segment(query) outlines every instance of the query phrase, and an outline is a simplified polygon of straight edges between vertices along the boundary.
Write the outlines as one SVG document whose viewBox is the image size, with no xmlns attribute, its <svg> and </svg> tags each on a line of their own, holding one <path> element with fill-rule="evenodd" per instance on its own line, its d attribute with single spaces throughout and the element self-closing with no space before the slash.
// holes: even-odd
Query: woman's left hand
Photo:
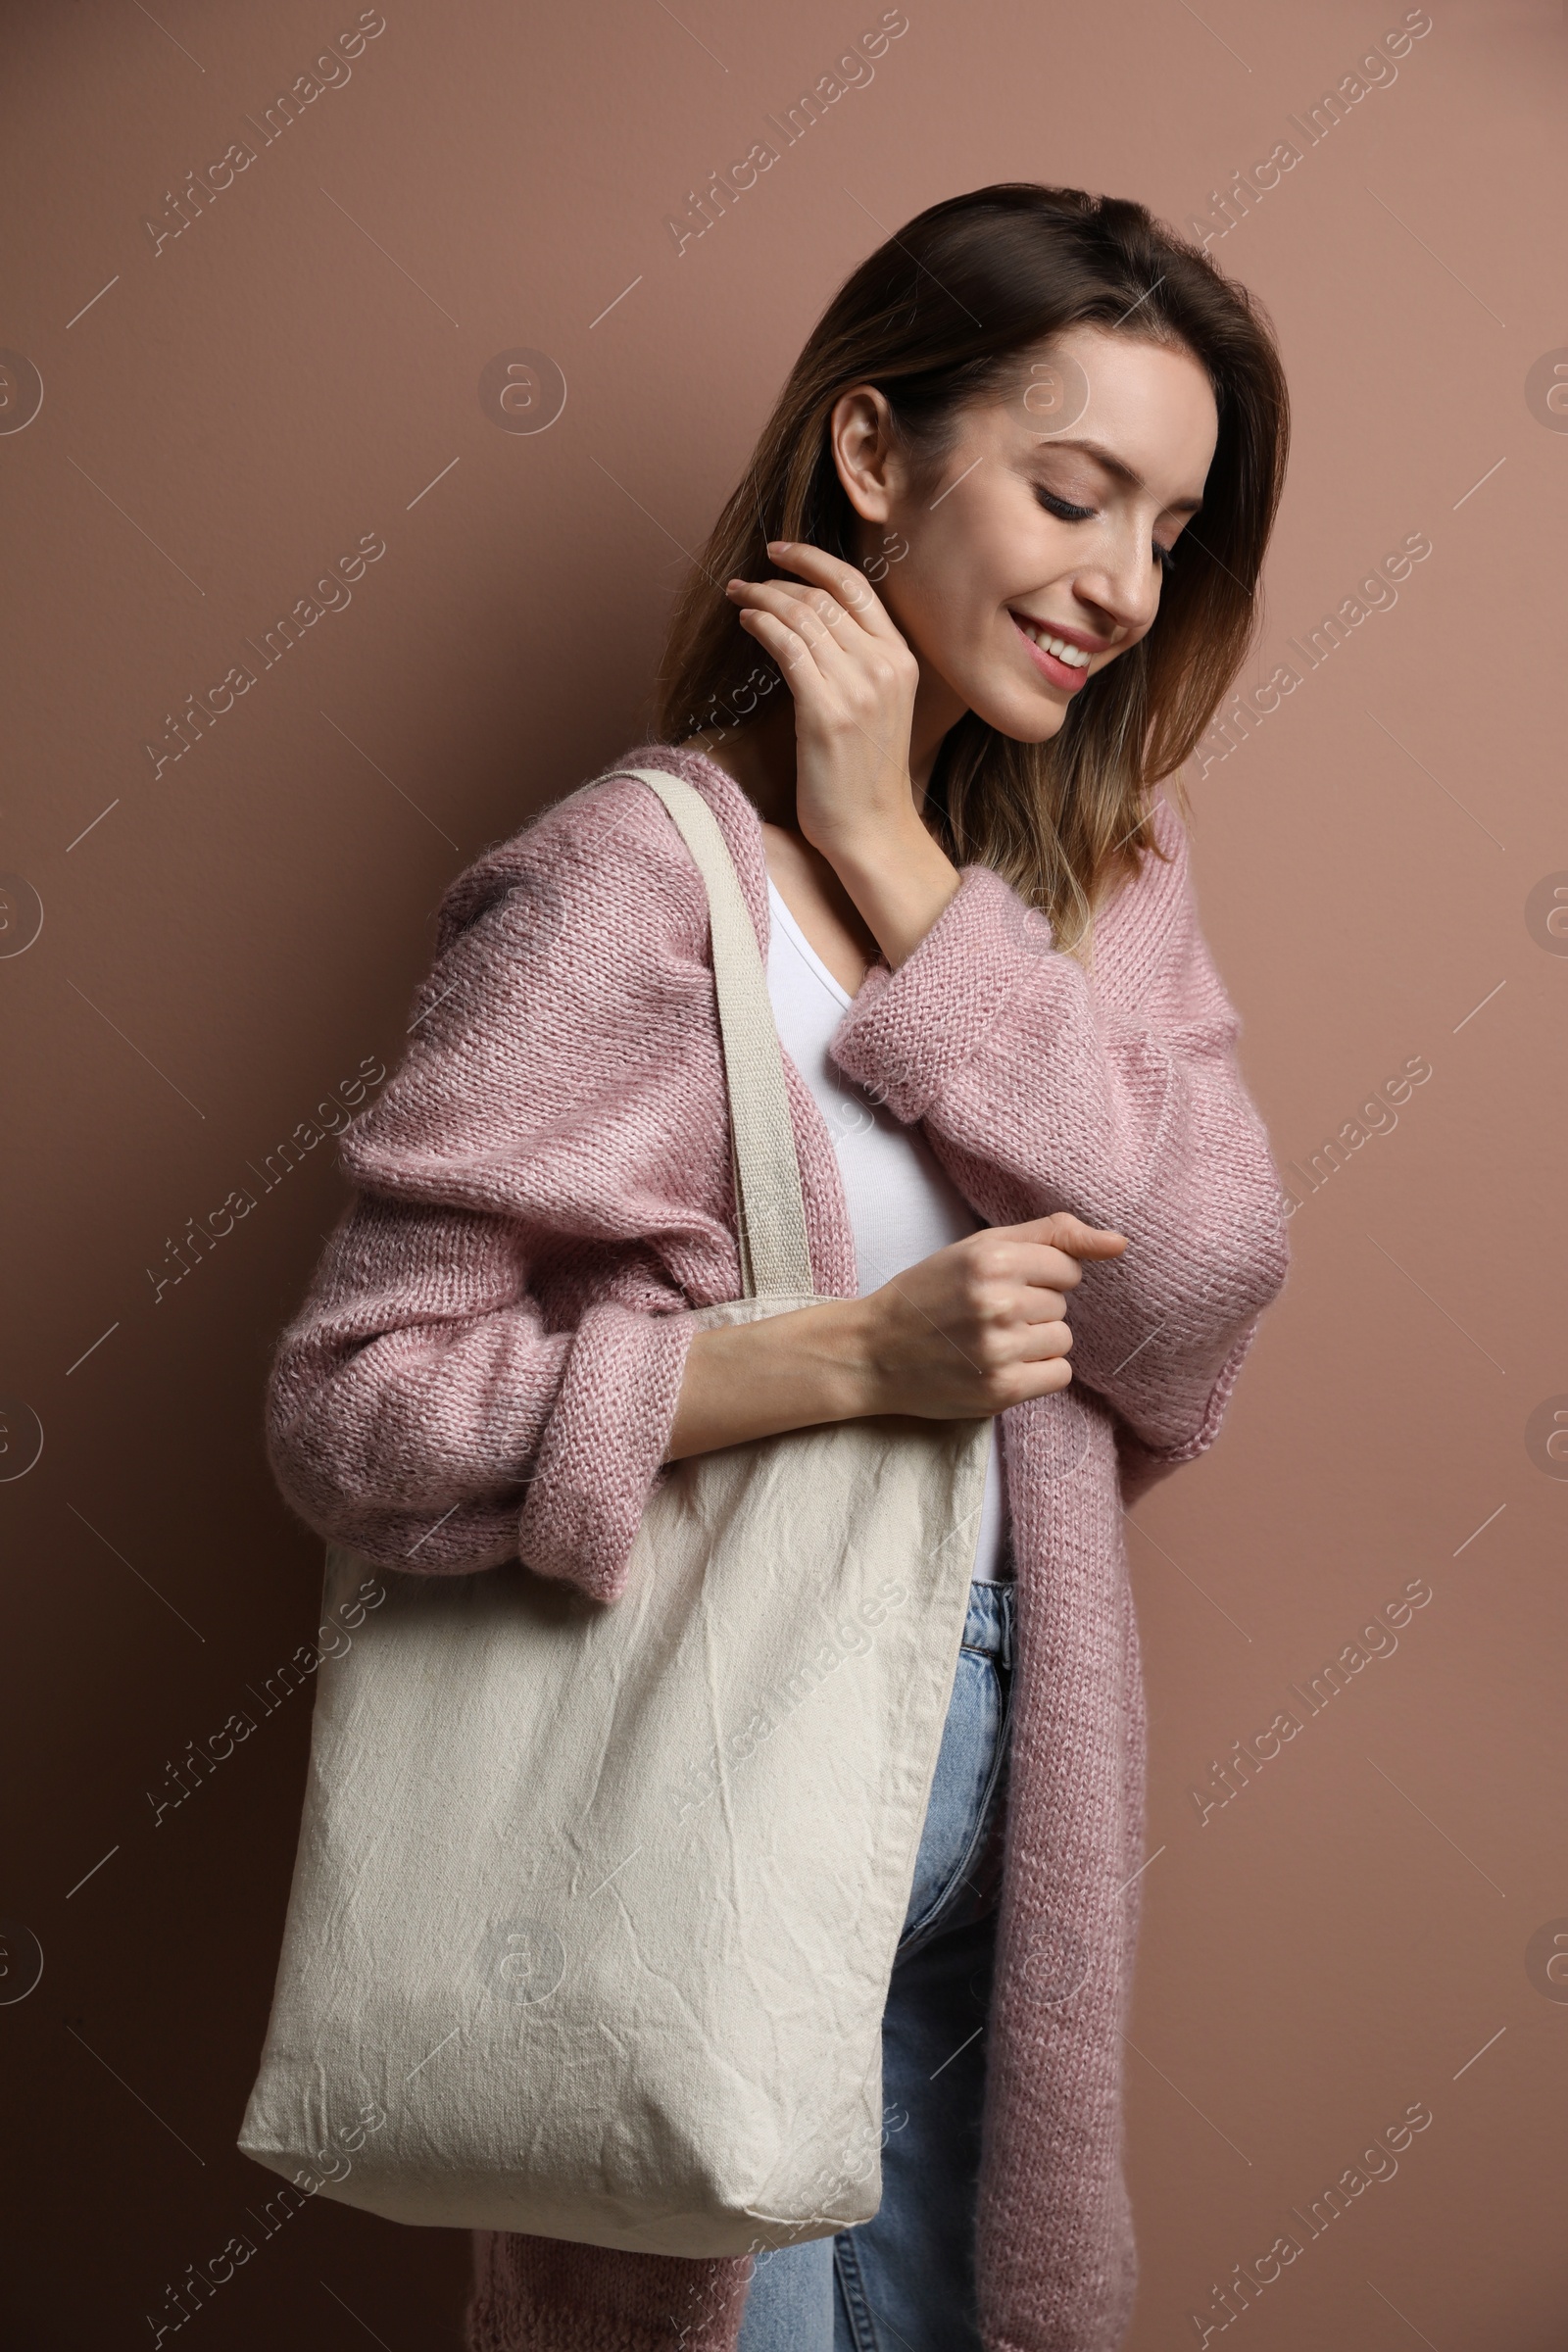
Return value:
<svg viewBox="0 0 1568 2352">
<path fill-rule="evenodd" d="M 862 573 L 849 564 L 803 543 L 769 543 L 768 554 L 777 564 L 803 574 L 803 581 L 728 582 L 725 591 L 740 609 L 740 620 L 779 664 L 795 702 L 797 821 L 803 836 L 831 861 L 893 965 L 910 954 L 957 889 L 959 876 L 918 817 L 909 770 L 909 743 L 919 663 Z"/>
</svg>

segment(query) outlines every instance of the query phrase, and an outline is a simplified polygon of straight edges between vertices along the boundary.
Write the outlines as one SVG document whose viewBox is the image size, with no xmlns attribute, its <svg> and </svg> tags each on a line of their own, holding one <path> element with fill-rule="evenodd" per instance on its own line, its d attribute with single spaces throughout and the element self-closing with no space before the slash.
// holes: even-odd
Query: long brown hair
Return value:
<svg viewBox="0 0 1568 2352">
<path fill-rule="evenodd" d="M 1059 947 L 1086 948 L 1093 913 L 1112 885 L 1156 847 L 1149 815 L 1153 787 L 1184 764 L 1238 671 L 1261 625 L 1254 590 L 1283 487 L 1289 437 L 1288 393 L 1270 323 L 1257 299 L 1136 202 L 1036 183 L 998 183 L 925 210 L 861 263 L 824 311 L 790 373 L 745 475 L 716 522 L 677 602 L 662 666 L 655 720 L 660 740 L 676 743 L 708 725 L 742 723 L 780 675 L 722 591 L 728 577 L 780 577 L 764 551 L 769 538 L 810 542 L 855 563 L 857 517 L 837 474 L 827 431 L 834 403 L 853 385 L 869 382 L 884 393 L 911 466 L 934 472 L 955 436 L 962 402 L 1000 393 L 1031 348 L 1083 324 L 1187 349 L 1206 372 L 1216 400 L 1219 433 L 1200 516 L 1186 526 L 1153 628 L 1078 692 L 1055 738 L 1037 745 L 1006 738 L 971 712 L 950 731 L 939 754 L 922 814 L 954 861 L 991 865 L 1051 920 Z"/>
</svg>

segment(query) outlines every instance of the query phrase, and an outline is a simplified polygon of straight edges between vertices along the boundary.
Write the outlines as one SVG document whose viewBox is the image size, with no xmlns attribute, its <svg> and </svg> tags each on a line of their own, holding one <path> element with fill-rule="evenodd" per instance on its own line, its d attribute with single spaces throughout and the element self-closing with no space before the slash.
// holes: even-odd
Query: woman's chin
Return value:
<svg viewBox="0 0 1568 2352">
<path fill-rule="evenodd" d="M 1049 699 L 1043 691 L 1039 697 L 1010 692 L 977 698 L 970 705 L 973 714 L 1001 735 L 1023 743 L 1040 743 L 1052 740 L 1060 730 L 1067 713 L 1067 705 Z"/>
</svg>

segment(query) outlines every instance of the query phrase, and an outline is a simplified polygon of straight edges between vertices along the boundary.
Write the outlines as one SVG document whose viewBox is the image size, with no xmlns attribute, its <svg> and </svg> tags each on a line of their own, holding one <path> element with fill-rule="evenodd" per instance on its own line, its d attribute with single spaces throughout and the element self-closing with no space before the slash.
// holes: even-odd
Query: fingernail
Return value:
<svg viewBox="0 0 1568 2352">
<path fill-rule="evenodd" d="M 793 546 L 793 542 L 781 540 L 767 541 L 767 552 L 771 554 L 785 552 Z"/>
</svg>

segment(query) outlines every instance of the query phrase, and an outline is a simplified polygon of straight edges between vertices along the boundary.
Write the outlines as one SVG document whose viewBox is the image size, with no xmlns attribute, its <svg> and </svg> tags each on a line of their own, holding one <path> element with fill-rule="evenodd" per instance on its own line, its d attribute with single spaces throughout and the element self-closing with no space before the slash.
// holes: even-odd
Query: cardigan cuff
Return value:
<svg viewBox="0 0 1568 2352">
<path fill-rule="evenodd" d="M 1243 1364 L 1256 1338 L 1260 1327 L 1260 1318 L 1255 1317 L 1239 1336 L 1221 1366 L 1210 1392 L 1202 1418 L 1195 1434 L 1180 1450 L 1166 1457 L 1177 1462 L 1195 1458 L 1212 1446 L 1217 1436 Z"/>
<path fill-rule="evenodd" d="M 1200 1424 L 1190 1437 L 1171 1445 L 1153 1446 L 1147 1444 L 1124 1421 L 1117 1431 L 1117 1446 L 1123 1480 L 1124 1503 L 1177 1467 L 1201 1455 L 1212 1446 L 1217 1437 L 1243 1364 L 1260 1329 L 1260 1318 L 1254 1318 L 1234 1343 L 1210 1389 Z"/>
<path fill-rule="evenodd" d="M 518 1556 L 539 1574 L 570 1581 L 597 1600 L 612 1602 L 624 1588 L 630 1554 L 649 1495 L 662 1475 L 694 1325 L 687 1312 L 642 1313 L 610 1301 L 590 1307 L 574 1332 L 558 1397 L 542 1440 L 517 1525 Z"/>
<path fill-rule="evenodd" d="M 830 1043 L 829 1054 L 838 1067 L 906 1124 L 920 1119 L 988 1032 L 1012 989 L 1021 954 L 1033 963 L 1053 947 L 1053 934 L 1045 917 L 1026 907 L 1002 877 L 986 867 L 961 868 L 960 888 L 906 960 L 894 972 L 883 963 L 872 967 Z"/>
</svg>

